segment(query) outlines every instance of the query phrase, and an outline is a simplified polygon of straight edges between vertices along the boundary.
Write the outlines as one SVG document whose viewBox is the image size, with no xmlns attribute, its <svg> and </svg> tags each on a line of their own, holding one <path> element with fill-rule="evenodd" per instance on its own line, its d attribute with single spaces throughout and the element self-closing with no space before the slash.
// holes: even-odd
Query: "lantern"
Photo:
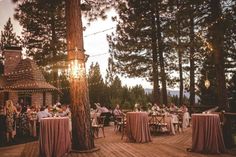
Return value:
<svg viewBox="0 0 236 157">
<path fill-rule="evenodd" d="M 75 60 L 71 60 L 69 63 L 68 69 L 69 73 L 69 77 L 71 78 L 78 79 L 84 76 L 85 76 L 85 68 L 84 63 L 78 61 L 80 60 L 76 59 Z"/>
<path fill-rule="evenodd" d="M 206 78 L 204 85 L 205 83 L 205 87 L 208 89 L 210 86 L 210 81 L 207 79 Z"/>
<path fill-rule="evenodd" d="M 208 89 L 210 86 L 210 81 L 208 80 L 208 76 L 206 71 L 206 79 L 204 83 L 205 87 Z"/>
<path fill-rule="evenodd" d="M 75 56 L 74 54 L 75 58 L 70 60 L 69 59 L 68 70 L 68 74 L 71 79 L 78 79 L 82 78 L 86 75 L 85 64 L 86 60 L 87 62 L 88 57 L 89 56 L 85 54 L 80 52 L 79 54 L 78 51 L 77 47 L 75 47 Z"/>
</svg>

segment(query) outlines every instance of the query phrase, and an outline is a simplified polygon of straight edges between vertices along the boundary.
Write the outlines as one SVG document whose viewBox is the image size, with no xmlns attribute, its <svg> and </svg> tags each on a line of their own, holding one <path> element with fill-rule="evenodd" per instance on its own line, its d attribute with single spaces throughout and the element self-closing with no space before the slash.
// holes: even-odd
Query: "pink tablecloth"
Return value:
<svg viewBox="0 0 236 157">
<path fill-rule="evenodd" d="M 226 151 L 223 138 L 222 132 L 220 124 L 220 120 L 219 115 L 215 114 L 193 114 L 192 117 L 192 151 L 197 152 L 218 154 L 219 153 L 223 153 Z"/>
<path fill-rule="evenodd" d="M 126 131 L 128 139 L 132 142 L 143 143 L 152 141 L 151 140 L 151 136 L 149 127 L 148 122 L 148 114 L 145 112 L 129 112 L 125 115 L 127 116 L 126 123 Z"/>
<path fill-rule="evenodd" d="M 58 118 L 46 118 L 41 120 L 40 125 L 40 136 L 39 141 L 40 153 L 40 157 L 61 157 L 63 156 L 70 151 L 71 147 L 71 141 L 69 131 L 69 119 L 66 117 L 62 117 Z"/>
</svg>

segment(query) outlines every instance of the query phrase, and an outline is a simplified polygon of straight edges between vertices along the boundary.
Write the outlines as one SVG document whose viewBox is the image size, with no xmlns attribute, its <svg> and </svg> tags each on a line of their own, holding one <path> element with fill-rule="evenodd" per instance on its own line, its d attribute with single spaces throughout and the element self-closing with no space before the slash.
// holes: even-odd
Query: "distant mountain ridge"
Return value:
<svg viewBox="0 0 236 157">
<path fill-rule="evenodd" d="M 179 90 L 175 90 L 169 89 L 166 91 L 172 96 L 177 96 L 175 95 L 179 96 Z M 144 91 L 145 89 L 145 93 L 149 94 L 152 93 L 153 90 L 149 88 L 145 88 Z M 186 91 L 185 90 L 183 94 L 188 98 L 190 97 L 190 93 Z M 198 98 L 200 97 L 196 96 L 195 101 L 196 102 L 200 99 Z"/>
</svg>

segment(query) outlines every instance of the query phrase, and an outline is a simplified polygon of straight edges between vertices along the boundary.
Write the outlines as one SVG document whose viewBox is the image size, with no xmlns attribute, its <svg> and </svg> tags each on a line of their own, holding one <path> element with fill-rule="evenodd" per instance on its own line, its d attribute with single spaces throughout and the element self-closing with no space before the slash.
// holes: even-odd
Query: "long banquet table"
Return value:
<svg viewBox="0 0 236 157">
<path fill-rule="evenodd" d="M 128 139 L 132 142 L 142 143 L 151 142 L 151 136 L 149 127 L 148 122 L 148 113 L 144 112 L 128 112 L 126 115 L 126 132 Z"/>
<path fill-rule="evenodd" d="M 226 150 L 224 143 L 222 132 L 220 124 L 220 119 L 218 114 L 192 114 L 192 151 L 197 152 L 206 153 L 210 153 L 215 154 L 224 153 Z"/>
<path fill-rule="evenodd" d="M 71 150 L 71 140 L 69 130 L 69 118 L 65 117 L 57 117 L 55 118 L 45 118 L 40 121 L 40 130 L 39 145 L 40 157 L 61 157 L 63 156 Z"/>
</svg>

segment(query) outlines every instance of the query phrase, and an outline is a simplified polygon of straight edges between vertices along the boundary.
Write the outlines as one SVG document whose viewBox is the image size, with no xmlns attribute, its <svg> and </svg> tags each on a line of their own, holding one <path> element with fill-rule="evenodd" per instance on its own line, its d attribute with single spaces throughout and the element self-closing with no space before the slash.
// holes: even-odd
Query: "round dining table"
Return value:
<svg viewBox="0 0 236 157">
<path fill-rule="evenodd" d="M 151 137 L 150 130 L 148 122 L 148 113 L 146 112 L 128 112 L 126 115 L 126 134 L 130 142 L 143 143 L 151 142 Z"/>
<path fill-rule="evenodd" d="M 196 152 L 205 153 L 217 154 L 226 152 L 225 144 L 224 143 L 223 136 L 220 123 L 220 118 L 218 114 L 192 114 L 192 151 Z"/>
<path fill-rule="evenodd" d="M 52 117 L 48 118 L 45 118 L 41 119 L 40 124 L 40 130 L 39 145 L 40 157 L 61 157 L 65 156 L 65 154 L 69 153 L 71 149 L 71 140 L 69 128 L 69 118 L 67 117 Z"/>
</svg>

